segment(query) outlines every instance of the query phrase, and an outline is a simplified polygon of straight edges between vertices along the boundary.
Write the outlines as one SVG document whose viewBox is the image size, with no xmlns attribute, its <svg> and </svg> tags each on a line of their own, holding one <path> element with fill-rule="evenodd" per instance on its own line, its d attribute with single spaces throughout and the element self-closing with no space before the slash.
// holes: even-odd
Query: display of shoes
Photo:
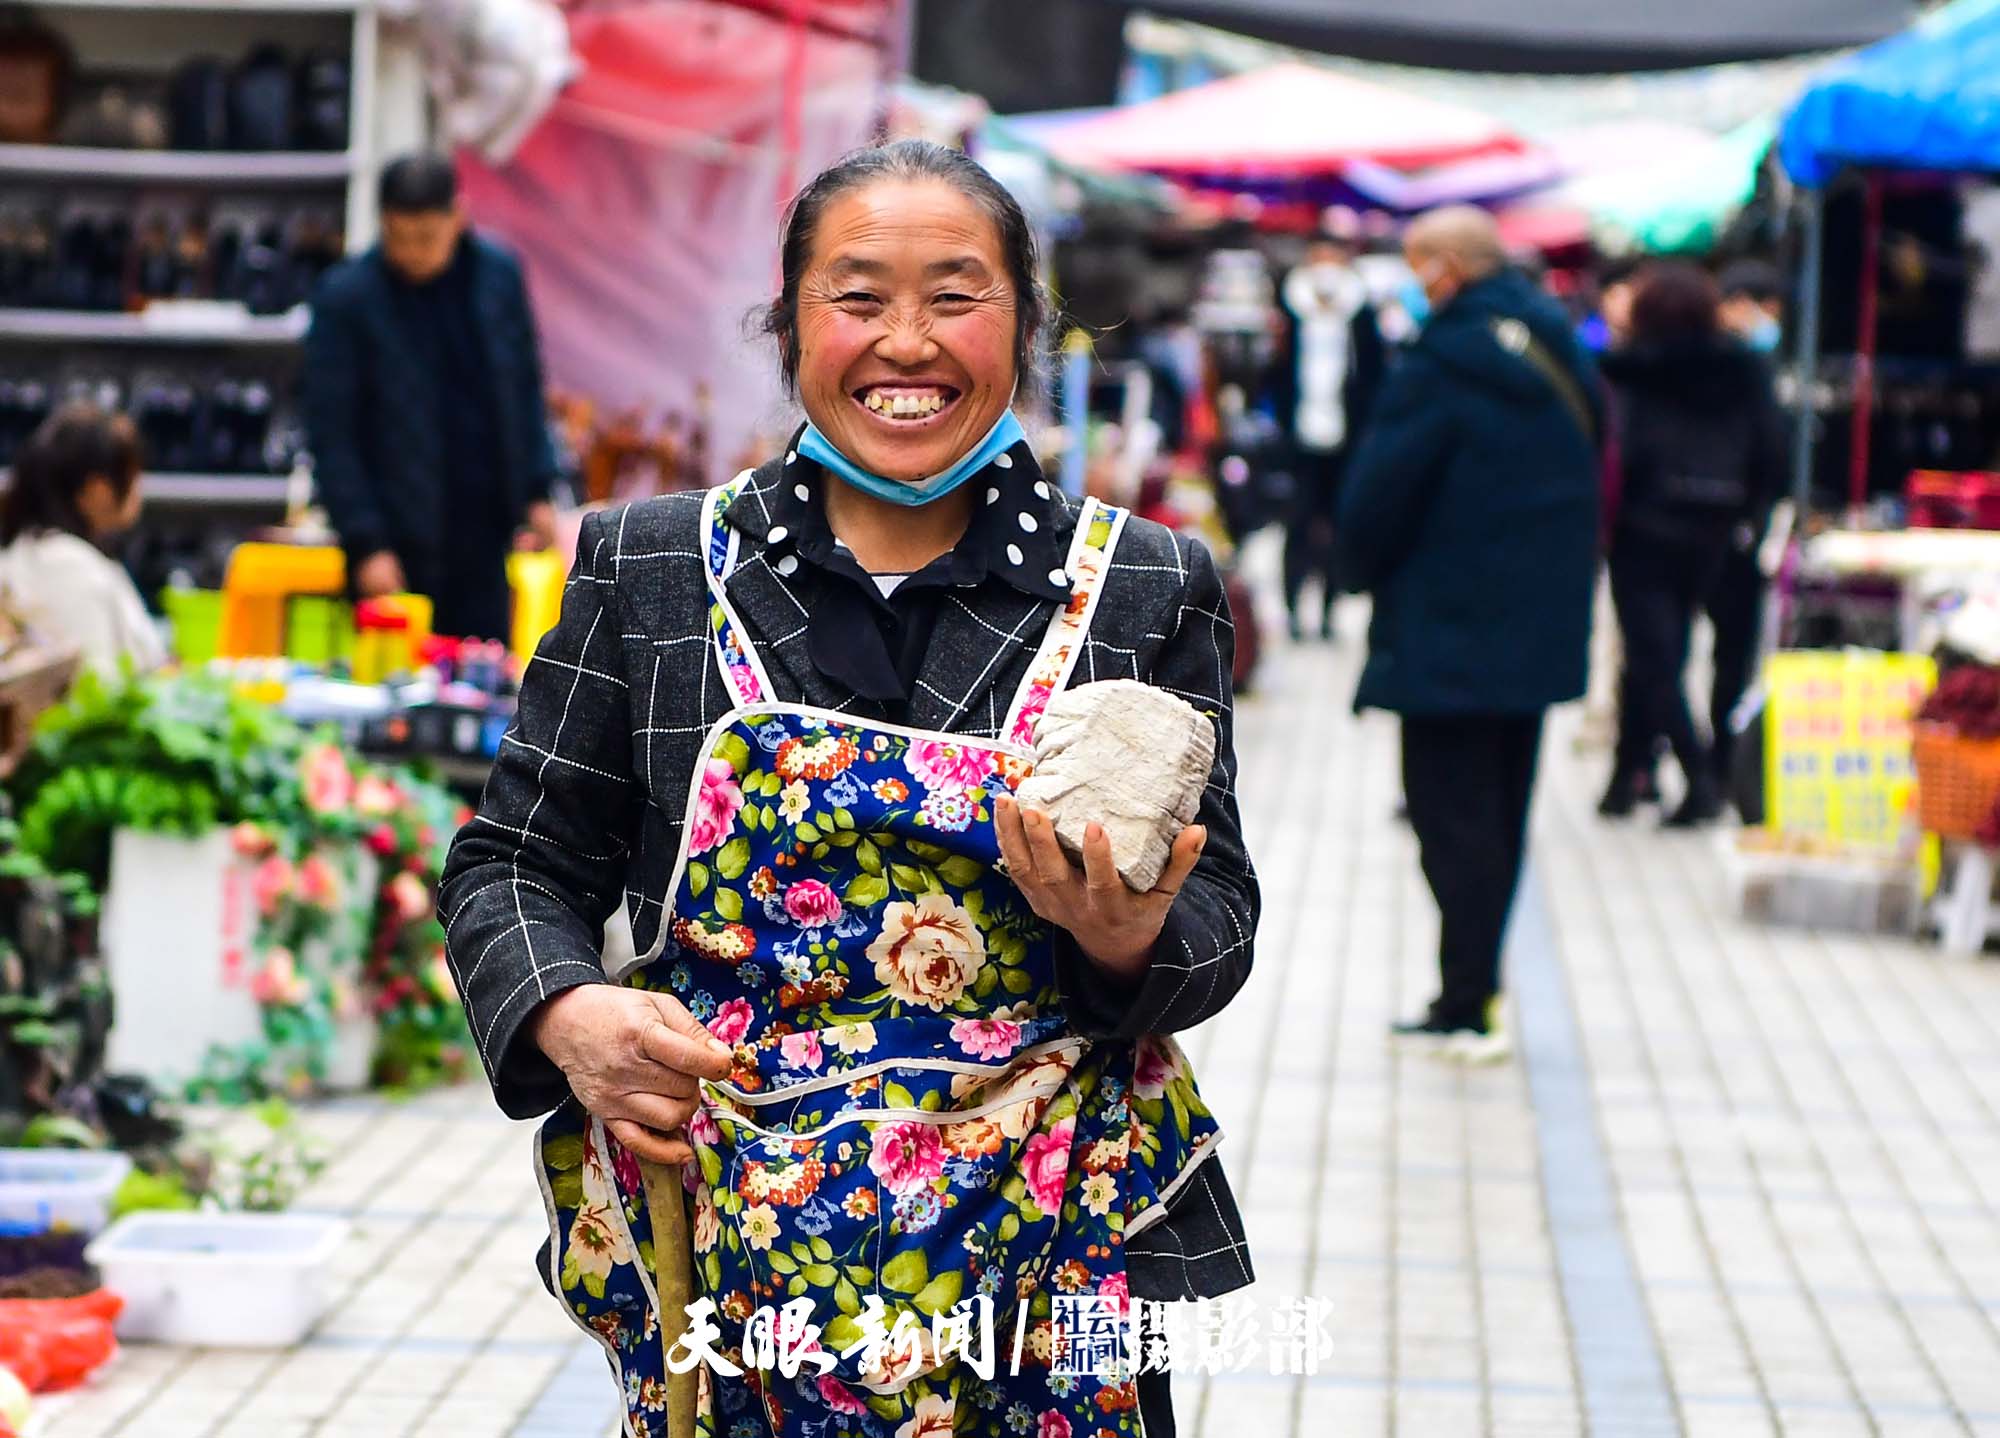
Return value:
<svg viewBox="0 0 2000 1438">
<path fill-rule="evenodd" d="M 276 475 L 290 472 L 304 446 L 300 426 L 269 378 L 208 372 L 182 377 L 168 372 L 143 371 L 129 384 L 114 375 L 72 372 L 60 382 L 32 376 L 0 377 L 0 466 L 5 466 L 37 426 L 62 402 L 80 397 L 130 414 L 139 432 L 146 466 L 150 472 L 234 475 Z"/>
<path fill-rule="evenodd" d="M 281 314 L 306 301 L 320 276 L 343 256 L 344 240 L 338 220 L 325 205 L 274 209 L 221 200 L 205 211 L 142 207 L 130 212 L 85 208 L 0 211 L 0 307 L 109 312 L 137 310 L 156 300 L 214 299 L 240 302 L 255 315 Z"/>
</svg>

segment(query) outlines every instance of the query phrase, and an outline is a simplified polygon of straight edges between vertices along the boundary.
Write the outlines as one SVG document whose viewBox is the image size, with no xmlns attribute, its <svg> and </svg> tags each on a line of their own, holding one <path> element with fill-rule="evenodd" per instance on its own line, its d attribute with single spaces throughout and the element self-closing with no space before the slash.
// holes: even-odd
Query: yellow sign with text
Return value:
<svg viewBox="0 0 2000 1438">
<path fill-rule="evenodd" d="M 1935 663 L 1927 656 L 1869 651 L 1788 651 L 1772 655 L 1766 666 L 1766 826 L 1777 833 L 1833 850 L 1907 854 L 1914 850 L 1918 835 L 1914 817 L 1915 774 L 1911 751 L 1912 719 L 1935 682 Z"/>
</svg>

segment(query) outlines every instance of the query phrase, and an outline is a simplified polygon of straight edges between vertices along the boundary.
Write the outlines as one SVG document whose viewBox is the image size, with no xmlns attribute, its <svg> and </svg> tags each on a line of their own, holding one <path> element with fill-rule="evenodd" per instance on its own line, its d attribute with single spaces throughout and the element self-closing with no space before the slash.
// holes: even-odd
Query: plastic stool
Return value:
<svg viewBox="0 0 2000 1438">
<path fill-rule="evenodd" d="M 215 653 L 222 658 L 276 657 L 285 653 L 287 603 L 293 595 L 341 595 L 345 586 L 345 559 L 340 548 L 246 543 L 232 551 L 225 577 L 223 607 Z"/>
</svg>

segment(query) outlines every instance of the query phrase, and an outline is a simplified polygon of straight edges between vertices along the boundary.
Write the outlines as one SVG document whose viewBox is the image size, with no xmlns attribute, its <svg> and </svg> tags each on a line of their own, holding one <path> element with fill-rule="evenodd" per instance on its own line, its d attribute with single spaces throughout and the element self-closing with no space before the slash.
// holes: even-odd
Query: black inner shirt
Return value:
<svg viewBox="0 0 2000 1438">
<path fill-rule="evenodd" d="M 954 591 L 973 590 L 993 578 L 1050 603 L 1066 603 L 1070 593 L 1064 542 L 1047 521 L 1052 493 L 1023 442 L 965 483 L 980 492 L 969 524 L 955 546 L 904 579 L 885 597 L 875 579 L 835 536 L 825 516 L 824 485 L 845 482 L 815 465 L 814 484 L 777 486 L 771 502 L 772 548 L 787 547 L 833 580 L 812 608 L 808 620 L 808 653 L 820 674 L 883 706 L 890 723 L 904 720 L 940 614 Z"/>
</svg>

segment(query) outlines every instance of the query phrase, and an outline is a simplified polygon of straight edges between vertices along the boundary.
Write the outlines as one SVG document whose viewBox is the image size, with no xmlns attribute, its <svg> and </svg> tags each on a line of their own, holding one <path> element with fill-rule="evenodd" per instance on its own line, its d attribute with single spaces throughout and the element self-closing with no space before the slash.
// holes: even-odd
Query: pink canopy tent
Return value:
<svg viewBox="0 0 2000 1438">
<path fill-rule="evenodd" d="M 1046 141 L 1057 155 L 1071 162 L 1147 171 L 1198 182 L 1213 179 L 1273 181 L 1335 178 L 1354 163 L 1406 171 L 1528 151 L 1528 145 L 1487 115 L 1302 63 L 1282 63 L 1087 118 L 1047 132 Z"/>
<path fill-rule="evenodd" d="M 585 67 L 507 164 L 494 168 L 468 152 L 459 157 L 466 202 L 476 224 L 510 244 L 524 259 L 551 384 L 593 397 L 604 409 L 691 413 L 699 385 L 711 396 L 711 453 L 718 473 L 734 460 L 752 433 L 782 415 L 771 351 L 745 334 L 748 313 L 775 292 L 779 215 L 792 190 L 824 164 L 867 138 L 878 115 L 891 48 L 886 41 L 895 0 L 741 0 L 642 0 L 635 4 L 578 4 L 567 11 L 572 46 Z"/>
</svg>

